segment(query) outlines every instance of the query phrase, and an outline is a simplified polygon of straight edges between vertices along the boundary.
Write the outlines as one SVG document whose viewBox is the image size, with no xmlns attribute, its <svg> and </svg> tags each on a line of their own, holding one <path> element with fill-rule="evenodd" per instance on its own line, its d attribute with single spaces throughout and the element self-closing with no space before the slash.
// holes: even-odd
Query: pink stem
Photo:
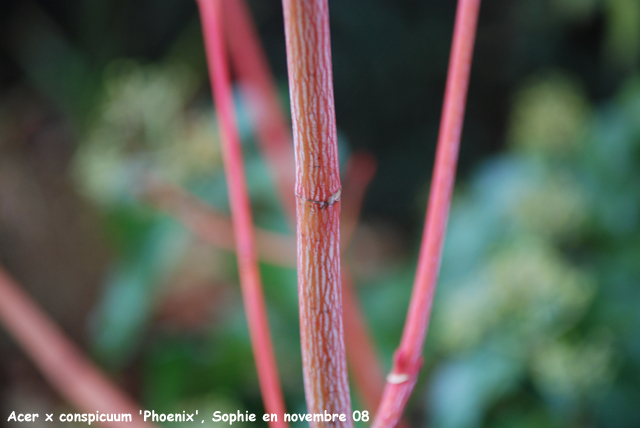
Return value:
<svg viewBox="0 0 640 428">
<path fill-rule="evenodd" d="M 285 406 L 269 329 L 267 315 L 257 261 L 250 204 L 246 183 L 239 137 L 235 118 L 233 98 L 223 39 L 222 0 L 198 0 L 201 17 L 208 63 L 214 98 L 220 123 L 223 159 L 228 185 L 241 287 L 257 369 L 261 391 L 267 413 L 278 414 L 278 420 L 269 422 L 271 427 L 288 427 L 284 420 Z"/>
<path fill-rule="evenodd" d="M 82 353 L 12 279 L 2 267 L 0 267 L 0 320 L 4 326 L 28 355 L 51 385 L 70 403 L 85 413 L 94 413 L 131 414 L 132 422 L 95 422 L 106 428 L 124 427 L 149 428 L 154 425 L 143 422 L 139 415 L 140 408 L 128 397 L 114 386 L 104 374 L 91 362 Z"/>
<path fill-rule="evenodd" d="M 374 428 L 390 428 L 395 426 L 399 420 L 417 380 L 422 363 L 422 351 L 428 327 L 434 293 L 439 271 L 446 228 L 454 182 L 468 86 L 478 15 L 481 0 L 459 0 L 457 11 L 442 115 L 436 157 L 425 226 L 415 282 L 401 343 L 395 354 L 393 367 L 389 375 L 378 413 L 373 425 Z"/>
</svg>

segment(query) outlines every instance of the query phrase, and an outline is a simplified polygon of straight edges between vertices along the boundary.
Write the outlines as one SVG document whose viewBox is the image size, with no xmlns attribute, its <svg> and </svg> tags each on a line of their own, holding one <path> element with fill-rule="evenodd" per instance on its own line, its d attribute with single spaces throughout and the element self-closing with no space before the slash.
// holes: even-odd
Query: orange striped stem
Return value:
<svg viewBox="0 0 640 428">
<path fill-rule="evenodd" d="M 284 0 L 283 4 L 296 166 L 298 275 L 303 371 L 308 412 L 315 413 L 346 414 L 347 421 L 325 422 L 312 422 L 311 427 L 352 427 L 351 408 L 343 333 L 341 276 L 340 271 L 340 202 L 341 190 L 333 93 L 328 6 L 327 0 Z"/>
<path fill-rule="evenodd" d="M 258 136 L 258 141 L 270 167 L 285 211 L 294 225 L 296 220 L 296 206 L 294 190 L 295 182 L 294 155 L 290 128 L 278 98 L 275 81 L 271 73 L 248 9 L 243 0 L 234 0 L 225 5 L 225 17 L 228 21 L 227 32 L 231 59 L 240 83 L 241 91 L 246 99 L 248 109 Z M 341 217 L 343 221 L 342 230 L 343 234 L 342 241 L 343 246 L 348 246 L 354 228 L 357 223 L 364 193 L 375 172 L 376 163 L 372 156 L 364 152 L 356 152 L 350 158 L 347 167 L 347 177 Z"/>
<path fill-rule="evenodd" d="M 207 57 L 214 98 L 220 124 L 223 160 L 227 179 L 241 286 L 243 298 L 262 396 L 267 413 L 278 414 L 278 420 L 269 422 L 271 427 L 285 427 L 289 425 L 284 422 L 285 406 L 269 329 L 266 309 L 256 254 L 253 225 L 238 131 L 236 123 L 233 100 L 223 36 L 222 0 L 198 0 Z"/>
<path fill-rule="evenodd" d="M 295 185 L 295 171 L 293 167 L 293 149 L 291 132 L 278 98 L 274 79 L 271 74 L 248 9 L 243 0 L 231 1 L 225 9 L 225 15 L 229 23 L 227 30 L 232 61 L 241 84 L 242 92 L 248 101 L 248 107 L 258 135 L 258 141 L 272 171 L 285 211 L 295 224 L 296 203 L 293 189 Z M 370 389 L 372 382 L 382 385 L 384 379 L 380 364 L 371 364 L 372 361 L 379 361 L 376 350 L 358 304 L 354 291 L 350 289 L 352 281 L 346 281 L 343 285 L 343 292 L 353 298 L 344 298 L 345 335 L 359 342 L 369 344 L 365 347 L 347 347 L 347 356 L 350 368 L 354 373 L 354 379 L 359 392 L 367 406 L 372 409 L 376 407 L 381 397 L 382 389 Z M 361 206 L 365 191 L 375 171 L 375 162 L 370 155 L 361 152 L 354 153 L 347 166 L 347 179 L 344 193 L 341 217 L 342 248 L 347 248 L 358 220 Z M 343 265 L 343 273 L 348 275 L 347 266 Z"/>
<path fill-rule="evenodd" d="M 110 381 L 65 335 L 55 324 L 30 298 L 2 267 L 0 267 L 0 320 L 7 331 L 23 349 L 48 381 L 60 395 L 79 410 L 88 413 L 132 414 L 132 422 L 95 422 L 106 428 L 150 428 L 154 425 L 143 422 L 138 412 L 141 408 L 115 386 Z"/>
<path fill-rule="evenodd" d="M 366 409 L 374 410 L 379 403 L 384 385 L 384 379 L 381 375 L 382 365 L 377 355 L 375 346 L 358 303 L 349 271 L 344 265 L 342 269 L 345 341 L 348 362 L 353 379 Z M 195 234 L 200 239 L 216 247 L 231 251 L 236 250 L 231 220 L 181 188 L 154 179 L 141 189 L 141 196 L 156 208 L 174 217 Z M 293 267 L 296 263 L 294 240 L 288 236 L 255 227 L 255 233 L 258 255 L 262 261 L 286 267 Z M 347 176 L 351 176 L 351 192 L 358 201 L 354 201 L 352 215 L 356 220 L 359 216 L 360 202 L 373 171 L 370 156 L 358 156 L 347 168 Z M 366 162 L 369 166 L 365 169 L 361 169 L 361 162 Z M 346 226 L 343 220 L 343 231 Z"/>
<path fill-rule="evenodd" d="M 389 375 L 379 410 L 373 428 L 391 428 L 397 424 L 415 385 L 422 363 L 422 351 L 427 332 L 433 299 L 438 276 L 451 198 L 453 190 L 461 134 L 478 16 L 480 4 L 480 0 L 459 0 L 456 15 L 450 60 L 434 169 L 425 226 L 413 291 L 401 342 L 395 354 L 393 367 Z"/>
</svg>

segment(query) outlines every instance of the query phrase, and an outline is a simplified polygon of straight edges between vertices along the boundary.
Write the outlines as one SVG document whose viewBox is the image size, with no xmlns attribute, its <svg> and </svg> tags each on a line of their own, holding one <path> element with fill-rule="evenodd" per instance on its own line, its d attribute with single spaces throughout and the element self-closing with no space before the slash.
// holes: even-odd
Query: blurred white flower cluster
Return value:
<svg viewBox="0 0 640 428">
<path fill-rule="evenodd" d="M 220 156 L 215 123 L 212 108 L 193 105 L 198 85 L 189 69 L 181 65 L 144 66 L 131 62 L 118 62 L 110 67 L 104 82 L 104 98 L 100 112 L 87 132 L 75 158 L 75 176 L 80 188 L 91 198 L 101 203 L 108 203 L 128 196 L 133 189 L 149 172 L 174 182 L 181 182 L 208 174 L 220 166 Z"/>
</svg>

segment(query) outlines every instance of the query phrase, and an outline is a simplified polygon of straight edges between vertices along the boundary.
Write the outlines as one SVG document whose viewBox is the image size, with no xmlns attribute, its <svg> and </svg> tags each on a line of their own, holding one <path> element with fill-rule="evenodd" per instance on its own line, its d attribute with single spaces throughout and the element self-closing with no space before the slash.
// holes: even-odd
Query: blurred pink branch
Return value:
<svg viewBox="0 0 640 428">
<path fill-rule="evenodd" d="M 0 269 L 0 321 L 39 369 L 43 375 L 64 399 L 83 412 L 92 413 L 131 414 L 132 422 L 95 422 L 106 428 L 120 427 L 149 428 L 153 425 L 143 422 L 139 415 L 140 408 L 122 392 L 91 362 L 82 353 L 41 310 L 15 282 L 1 266 Z"/>
<path fill-rule="evenodd" d="M 384 388 L 384 380 L 382 376 L 372 375 L 382 373 L 383 369 L 374 344 L 366 324 L 364 316 L 360 310 L 349 270 L 343 269 L 342 273 L 343 295 L 343 306 L 351 309 L 343 311 L 343 319 L 346 351 L 351 375 L 356 386 L 365 409 L 370 409 L 371 416 L 378 405 Z"/>
<path fill-rule="evenodd" d="M 258 141 L 269 166 L 285 211 L 292 225 L 295 224 L 296 212 L 294 193 L 295 178 L 293 144 L 290 124 L 285 115 L 277 93 L 275 81 L 271 73 L 247 6 L 243 0 L 226 1 L 224 11 L 229 24 L 225 26 L 231 59 L 239 80 L 242 93 L 246 99 L 249 112 L 258 137 Z"/>
<path fill-rule="evenodd" d="M 141 198 L 158 209 L 174 217 L 192 232 L 195 236 L 216 247 L 230 251 L 235 251 L 235 240 L 232 222 L 227 216 L 219 212 L 198 198 L 190 194 L 180 187 L 153 178 L 145 181 L 139 192 Z M 262 261 L 276 265 L 291 267 L 295 267 L 295 242 L 292 236 L 282 234 L 255 227 L 254 232 L 258 256 Z"/>
<path fill-rule="evenodd" d="M 343 201 L 341 215 L 341 240 L 342 248 L 347 249 L 352 240 L 353 235 L 359 220 L 365 194 L 368 187 L 374 176 L 377 167 L 376 161 L 372 155 L 362 151 L 358 151 L 353 153 L 347 162 L 343 190 Z"/>
</svg>

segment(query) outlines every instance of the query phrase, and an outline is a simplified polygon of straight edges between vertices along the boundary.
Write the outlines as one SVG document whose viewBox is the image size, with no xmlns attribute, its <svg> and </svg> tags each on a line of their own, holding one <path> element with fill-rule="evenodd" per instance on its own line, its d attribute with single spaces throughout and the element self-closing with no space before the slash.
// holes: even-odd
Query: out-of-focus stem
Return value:
<svg viewBox="0 0 640 428">
<path fill-rule="evenodd" d="M 343 262 L 342 270 L 343 312 L 346 352 L 351 375 L 363 404 L 370 412 L 373 417 L 382 396 L 384 384 L 382 365 L 378 356 L 374 343 L 359 305 L 350 271 Z M 352 155 L 347 164 L 344 194 L 350 198 L 350 205 L 345 204 L 341 217 L 341 236 L 342 248 L 346 249 L 353 236 L 359 217 L 366 190 L 375 173 L 376 165 L 375 159 L 369 154 L 362 152 L 357 152 Z"/>
<path fill-rule="evenodd" d="M 283 4 L 296 165 L 298 275 L 301 337 L 306 400 L 309 413 L 346 414 L 347 420 L 333 423 L 312 422 L 311 427 L 352 427 L 351 406 L 347 374 L 343 332 L 341 279 L 340 274 L 340 202 L 341 190 L 333 93 L 328 5 L 326 0 L 284 0 Z"/>
<path fill-rule="evenodd" d="M 232 222 L 227 216 L 215 210 L 204 202 L 181 188 L 155 179 L 150 179 L 140 189 L 140 197 L 156 208 L 174 217 L 199 238 L 216 247 L 230 251 L 235 251 L 235 240 Z M 281 266 L 292 267 L 296 265 L 296 257 L 295 242 L 292 236 L 266 230 L 255 227 L 254 231 L 257 250 L 260 260 L 269 263 Z"/>
<path fill-rule="evenodd" d="M 459 0 L 456 15 L 450 60 L 434 170 L 431 187 L 425 226 L 413 291 L 401 342 L 395 354 L 393 367 L 388 377 L 382 401 L 373 426 L 375 428 L 390 428 L 395 426 L 400 418 L 416 382 L 422 363 L 422 351 L 428 327 L 434 293 L 438 276 L 451 198 L 453 190 L 461 134 L 478 16 L 480 4 L 480 0 Z"/>
<path fill-rule="evenodd" d="M 0 266 L 0 320 L 5 328 L 22 348 L 53 387 L 59 392 L 61 396 L 78 409 L 87 413 L 131 414 L 133 422 L 113 422 L 97 421 L 101 426 L 109 428 L 150 428 L 154 425 L 143 422 L 139 415 L 140 408 L 115 386 L 109 380 L 64 334 L 55 324 L 29 297 Z"/>
<path fill-rule="evenodd" d="M 295 225 L 296 207 L 294 192 L 295 174 L 292 136 L 290 128 L 277 94 L 275 81 L 271 73 L 248 9 L 243 0 L 234 0 L 225 3 L 225 18 L 229 21 L 226 27 L 232 63 L 241 84 L 241 90 L 247 101 L 247 106 L 257 133 L 260 146 L 270 168 L 282 203 L 291 223 Z"/>
<path fill-rule="evenodd" d="M 236 123 L 231 86 L 223 37 L 222 0 L 198 0 L 214 99 L 220 123 L 223 159 L 228 185 L 239 272 L 243 298 L 261 391 L 266 411 L 278 415 L 277 421 L 269 422 L 271 427 L 288 427 L 284 420 L 285 406 L 269 329 L 266 309 L 256 255 L 252 218 L 239 137 Z"/>
<path fill-rule="evenodd" d="M 341 235 L 342 249 L 347 248 L 351 241 L 359 219 L 363 201 L 367 189 L 375 173 L 376 167 L 376 162 L 372 155 L 361 151 L 352 154 L 348 161 L 346 168 L 346 176 L 344 190 L 344 197 L 349 200 L 349 205 L 345 202 L 342 206 L 341 221 Z"/>
<path fill-rule="evenodd" d="M 350 370 L 353 380 L 357 387 L 364 407 L 372 416 L 380 401 L 384 386 L 384 379 L 380 376 L 371 376 L 372 373 L 376 374 L 382 372 L 382 365 L 377 356 L 374 345 L 365 323 L 365 319 L 359 308 L 357 298 L 355 294 L 351 276 L 348 270 L 343 269 L 342 276 L 343 292 L 342 296 L 345 307 L 349 305 L 353 310 L 344 312 L 345 338 L 347 357 L 350 363 Z"/>
</svg>

